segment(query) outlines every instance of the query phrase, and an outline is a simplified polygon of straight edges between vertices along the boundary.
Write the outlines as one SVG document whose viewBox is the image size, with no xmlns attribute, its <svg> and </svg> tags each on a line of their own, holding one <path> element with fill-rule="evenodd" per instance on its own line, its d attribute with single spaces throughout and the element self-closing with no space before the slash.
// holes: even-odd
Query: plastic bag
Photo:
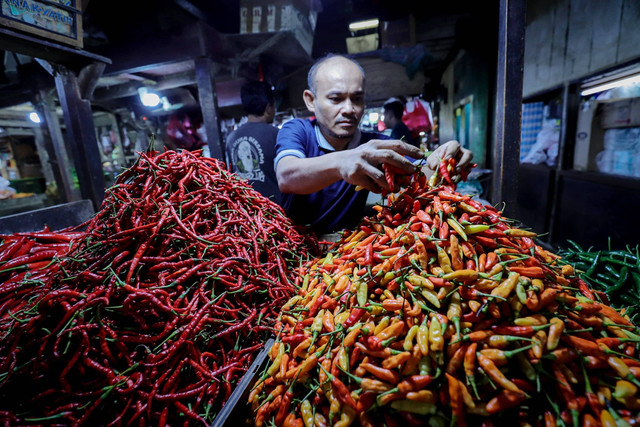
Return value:
<svg viewBox="0 0 640 427">
<path fill-rule="evenodd" d="M 10 187 L 10 182 L 6 179 L 2 177 L 0 177 L 0 199 L 7 199 L 12 197 L 16 192 L 15 188 Z"/>
<path fill-rule="evenodd" d="M 531 148 L 529 152 L 522 161 L 522 163 L 538 164 L 545 163 L 549 166 L 553 166 L 556 164 L 557 158 L 559 138 L 560 134 L 559 127 L 555 120 L 548 120 L 544 122 L 543 128 L 539 133 L 536 139 L 536 143 Z"/>
<path fill-rule="evenodd" d="M 430 105 L 418 98 L 414 99 L 409 101 L 405 105 L 404 114 L 403 112 L 402 120 L 407 126 L 411 132 L 413 139 L 419 139 L 421 131 L 427 133 L 431 131 L 433 122 Z"/>
</svg>

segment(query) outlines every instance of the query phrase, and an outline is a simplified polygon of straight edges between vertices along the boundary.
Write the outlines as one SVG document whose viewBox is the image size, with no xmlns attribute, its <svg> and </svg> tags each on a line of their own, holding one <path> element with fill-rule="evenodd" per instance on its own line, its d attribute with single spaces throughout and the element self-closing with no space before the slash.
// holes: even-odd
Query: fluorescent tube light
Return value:
<svg viewBox="0 0 640 427">
<path fill-rule="evenodd" d="M 350 23 L 349 26 L 349 30 L 353 32 L 361 30 L 377 28 L 379 25 L 379 19 L 372 19 L 368 20 L 360 21 Z"/>
<path fill-rule="evenodd" d="M 581 96 L 586 96 L 597 93 L 607 90 L 619 87 L 631 85 L 636 83 L 640 83 L 640 73 L 635 75 L 631 76 L 598 85 L 585 89 L 581 92 Z"/>
</svg>

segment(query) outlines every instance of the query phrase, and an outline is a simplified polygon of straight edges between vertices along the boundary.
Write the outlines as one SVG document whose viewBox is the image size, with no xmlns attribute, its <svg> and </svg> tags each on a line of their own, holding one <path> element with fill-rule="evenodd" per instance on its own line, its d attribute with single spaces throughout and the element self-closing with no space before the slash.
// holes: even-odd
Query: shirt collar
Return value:
<svg viewBox="0 0 640 427">
<path fill-rule="evenodd" d="M 336 151 L 334 147 L 330 144 L 322 134 L 318 125 L 316 121 L 314 124 L 314 128 L 319 147 L 326 151 L 332 151 L 330 152 Z M 361 132 L 358 128 L 352 139 L 347 145 L 346 149 L 350 149 L 355 148 L 359 144 L 361 136 Z"/>
</svg>

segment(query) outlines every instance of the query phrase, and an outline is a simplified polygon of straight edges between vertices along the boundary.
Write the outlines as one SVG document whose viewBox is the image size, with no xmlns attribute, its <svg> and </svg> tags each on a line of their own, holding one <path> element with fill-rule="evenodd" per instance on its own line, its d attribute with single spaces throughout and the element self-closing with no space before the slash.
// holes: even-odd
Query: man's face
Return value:
<svg viewBox="0 0 640 427">
<path fill-rule="evenodd" d="M 356 132 L 364 111 L 364 84 L 362 72 L 355 64 L 343 58 L 336 58 L 325 61 L 317 71 L 315 82 L 316 86 L 316 95 L 307 90 L 304 95 L 305 101 L 309 110 L 315 113 L 318 122 L 325 136 L 329 141 L 333 140 L 350 139 Z"/>
</svg>

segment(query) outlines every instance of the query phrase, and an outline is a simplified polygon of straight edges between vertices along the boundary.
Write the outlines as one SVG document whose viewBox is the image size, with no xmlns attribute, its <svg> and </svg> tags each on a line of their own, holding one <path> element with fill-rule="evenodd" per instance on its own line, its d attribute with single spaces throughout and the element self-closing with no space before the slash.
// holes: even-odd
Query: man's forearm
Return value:
<svg viewBox="0 0 640 427">
<path fill-rule="evenodd" d="M 340 161 L 339 157 L 339 153 L 331 153 L 319 157 L 309 158 L 299 158 L 292 156 L 288 156 L 281 159 L 278 163 L 276 173 L 280 190 L 282 193 L 303 194 L 310 194 L 320 190 L 328 186 L 341 179 L 338 166 Z"/>
</svg>

